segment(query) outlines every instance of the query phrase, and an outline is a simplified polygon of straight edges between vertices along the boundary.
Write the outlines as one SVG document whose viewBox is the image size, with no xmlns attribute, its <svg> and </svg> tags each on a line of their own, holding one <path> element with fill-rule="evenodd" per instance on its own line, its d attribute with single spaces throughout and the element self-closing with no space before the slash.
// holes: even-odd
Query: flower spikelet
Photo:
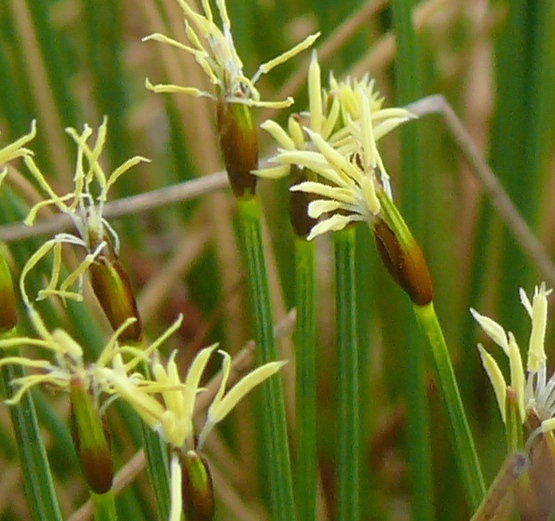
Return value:
<svg viewBox="0 0 555 521">
<path fill-rule="evenodd" d="M 0 334 L 5 333 L 14 328 L 17 323 L 18 318 L 17 313 L 17 305 L 11 273 L 6 258 L 0 249 L 0 301 L 2 304 L 0 307 Z M 2 167 L 8 162 L 19 157 L 31 156 L 33 152 L 24 146 L 35 137 L 36 131 L 36 124 L 34 120 L 31 125 L 31 131 L 27 134 L 21 137 L 12 143 L 0 148 L 0 186 L 8 171 L 7 167 Z"/>
<path fill-rule="evenodd" d="M 273 121 L 264 122 L 262 127 L 270 133 L 279 144 L 278 153 L 271 161 L 283 167 L 257 170 L 256 174 L 263 177 L 277 177 L 288 172 L 291 166 L 308 169 L 316 174 L 318 180 L 302 182 L 291 187 L 291 191 L 299 191 L 313 194 L 316 198 L 308 205 L 308 215 L 314 219 L 324 218 L 311 229 L 308 240 L 329 231 L 341 230 L 351 222 L 362 221 L 373 223 L 376 215 L 381 211 L 375 187 L 381 187 L 391 196 L 387 172 L 377 148 L 377 141 L 397 126 L 412 117 L 406 110 L 397 108 L 382 109 L 383 100 L 375 90 L 373 81 L 366 76 L 360 80 L 348 78 L 340 82 L 331 74 L 327 91 L 321 88 L 320 70 L 315 53 L 313 53 L 308 77 L 309 99 L 309 113 L 302 113 L 295 119 L 290 118 L 288 132 Z M 306 125 L 298 124 L 303 118 L 308 120 Z"/>
<path fill-rule="evenodd" d="M 108 174 L 104 170 L 100 159 L 107 137 L 107 118 L 105 117 L 96 134 L 96 140 L 91 144 L 93 129 L 86 124 L 81 134 L 72 128 L 65 129 L 77 146 L 77 157 L 72 191 L 63 195 L 56 194 L 31 156 L 25 156 L 24 160 L 32 175 L 48 197 L 33 207 L 24 222 L 32 226 L 40 209 L 53 205 L 61 212 L 70 216 L 76 230 L 75 234 L 59 233 L 40 247 L 33 255 L 24 268 L 20 282 L 21 291 L 25 301 L 30 302 L 25 286 L 26 276 L 48 252 L 53 252 L 52 270 L 47 287 L 38 292 L 38 300 L 54 295 L 77 300 L 82 300 L 82 283 L 84 274 L 90 270 L 93 289 L 115 331 L 128 317 L 134 317 L 133 327 L 126 331 L 124 340 L 137 341 L 141 340 L 142 330 L 140 320 L 128 278 L 119 261 L 119 237 L 103 216 L 104 207 L 110 190 L 120 177 L 135 165 L 149 160 L 139 156 L 132 157 Z M 77 245 L 86 251 L 85 259 L 61 282 L 62 244 Z M 70 289 L 75 282 L 80 283 L 77 291 Z"/>
<path fill-rule="evenodd" d="M 472 315 L 484 331 L 502 350 L 509 360 L 510 374 L 510 388 L 493 356 L 488 353 L 482 345 L 478 345 L 484 367 L 493 385 L 502 416 L 505 422 L 506 399 L 509 388 L 516 397 L 521 424 L 532 420 L 532 424 L 539 423 L 541 430 L 547 432 L 555 429 L 555 375 L 547 378 L 547 358 L 544 345 L 547 325 L 548 297 L 552 290 L 546 290 L 546 285 L 544 283 L 535 287 L 532 301 L 521 288 L 520 299 L 531 320 L 531 331 L 528 349 L 527 361 L 525 369 L 517 342 L 512 332 L 506 332 L 502 326 L 493 320 L 471 309 Z"/>
<path fill-rule="evenodd" d="M 159 434 L 163 441 L 169 445 L 171 455 L 170 468 L 171 490 L 171 521 L 180 519 L 183 504 L 182 485 L 190 486 L 191 470 L 190 464 L 194 462 L 195 474 L 201 469 L 204 476 L 202 487 L 198 482 L 194 485 L 196 497 L 209 507 L 211 499 L 211 483 L 207 464 L 198 458 L 197 451 L 201 450 L 208 435 L 215 425 L 224 419 L 238 402 L 254 388 L 277 372 L 285 362 L 271 362 L 257 368 L 245 376 L 226 393 L 226 389 L 231 367 L 231 358 L 226 352 L 219 351 L 223 358 L 222 376 L 218 390 L 208 409 L 207 420 L 196 442 L 193 420 L 197 395 L 205 390 L 201 385 L 201 379 L 211 356 L 217 348 L 217 343 L 201 350 L 196 356 L 182 380 L 175 360 L 176 352 L 172 354 L 165 364 L 155 357 L 152 366 L 152 379 L 132 380 L 123 375 L 108 369 L 101 370 L 107 385 L 112 388 L 115 395 L 129 403 L 145 423 L 149 427 Z M 187 474 L 184 482 L 183 472 Z"/>
<path fill-rule="evenodd" d="M 250 106 L 280 108 L 286 107 L 294 103 L 292 98 L 277 102 L 263 101 L 255 85 L 260 77 L 312 45 L 319 34 L 310 35 L 301 42 L 282 54 L 260 65 L 255 73 L 249 80 L 243 72 L 243 64 L 236 50 L 231 30 L 231 24 L 225 0 L 216 0 L 216 6 L 221 23 L 221 27 L 216 23 L 209 0 L 202 0 L 202 13 L 195 12 L 185 0 L 177 0 L 185 17 L 186 35 L 190 45 L 186 45 L 173 39 L 158 33 L 147 36 L 142 41 L 152 40 L 171 45 L 192 55 L 215 87 L 216 95 L 193 87 L 186 87 L 174 85 L 152 85 L 147 78 L 146 87 L 158 93 L 183 93 L 198 97 L 202 96 L 228 103 L 238 103 Z"/>
<path fill-rule="evenodd" d="M 20 157 L 32 156 L 33 152 L 24 146 L 36 136 L 36 123 L 34 120 L 31 124 L 31 129 L 29 133 L 24 135 L 12 143 L 0 148 L 0 184 L 7 173 L 7 167 L 2 168 L 5 164 L 14 159 Z"/>
<path fill-rule="evenodd" d="M 112 394 L 111 387 L 106 385 L 105 371 L 113 371 L 112 364 L 115 360 L 119 368 L 116 372 L 121 373 L 120 353 L 125 352 L 126 348 L 119 346 L 118 339 L 121 333 L 129 324 L 125 323 L 109 339 L 97 360 L 91 364 L 85 363 L 84 351 L 81 345 L 63 329 L 49 330 L 38 312 L 32 305 L 27 305 L 27 315 L 37 334 L 37 337 L 14 336 L 9 338 L 0 339 L 0 349 L 9 349 L 24 345 L 43 349 L 52 354 L 50 358 L 33 358 L 25 356 L 6 356 L 0 360 L 0 366 L 15 364 L 34 370 L 33 374 L 26 375 L 12 381 L 12 385 L 17 388 L 17 392 L 6 402 L 12 404 L 19 402 L 23 394 L 36 385 L 45 385 L 54 391 L 63 392 L 69 392 L 72 384 L 78 384 L 86 391 L 93 396 L 98 409 L 100 405 L 99 398 L 105 392 Z M 129 319 L 129 323 L 135 319 Z"/>
</svg>

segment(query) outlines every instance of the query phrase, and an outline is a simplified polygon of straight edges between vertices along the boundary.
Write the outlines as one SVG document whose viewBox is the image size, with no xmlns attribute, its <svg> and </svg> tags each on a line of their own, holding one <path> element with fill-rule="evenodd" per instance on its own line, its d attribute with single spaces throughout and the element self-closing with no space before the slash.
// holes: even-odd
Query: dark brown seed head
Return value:
<svg viewBox="0 0 555 521">
<path fill-rule="evenodd" d="M 236 197 L 254 196 L 257 178 L 250 172 L 258 167 L 258 142 L 250 107 L 239 103 L 229 103 L 219 100 L 217 106 L 217 122 L 220 148 L 233 192 Z"/>
<path fill-rule="evenodd" d="M 373 232 L 379 254 L 387 270 L 395 281 L 408 295 L 415 304 L 422 306 L 429 304 L 433 298 L 433 291 L 431 279 L 427 265 L 421 250 L 414 239 L 409 245 L 403 247 L 390 227 L 381 218 L 377 218 L 373 228 Z"/>
<path fill-rule="evenodd" d="M 112 246 L 108 243 L 103 251 L 94 261 L 89 268 L 91 284 L 96 297 L 113 329 L 117 330 L 129 317 L 137 319 L 123 331 L 118 339 L 122 342 L 140 342 L 142 338 L 142 323 L 130 282 L 129 278 Z"/>
<path fill-rule="evenodd" d="M 191 450 L 184 455 L 180 455 L 183 476 L 182 483 L 182 489 L 184 509 L 186 518 L 192 521 L 212 521 L 214 514 L 214 502 L 213 485 L 209 467 L 205 458 L 196 452 Z"/>
<path fill-rule="evenodd" d="M 17 307 L 15 293 L 12 279 L 8 264 L 1 252 L 0 253 L 0 333 L 6 332 L 12 329 L 16 326 L 18 320 L 17 313 Z"/>
<path fill-rule="evenodd" d="M 308 204 L 316 198 L 314 194 L 298 191 L 291 191 L 290 196 L 289 207 L 290 219 L 294 232 L 300 237 L 306 237 L 317 223 L 317 220 L 312 218 L 308 215 Z M 311 173 L 305 169 L 300 169 L 296 166 L 291 166 L 291 186 L 296 185 L 302 182 L 311 180 Z M 316 175 L 312 174 L 313 178 Z"/>
<path fill-rule="evenodd" d="M 107 492 L 111 489 L 113 481 L 113 466 L 108 434 L 104 423 L 98 416 L 93 406 L 91 397 L 80 381 L 76 379 L 70 386 L 71 420 L 71 430 L 78 458 L 84 475 L 90 489 L 97 494 L 102 494 Z"/>
</svg>

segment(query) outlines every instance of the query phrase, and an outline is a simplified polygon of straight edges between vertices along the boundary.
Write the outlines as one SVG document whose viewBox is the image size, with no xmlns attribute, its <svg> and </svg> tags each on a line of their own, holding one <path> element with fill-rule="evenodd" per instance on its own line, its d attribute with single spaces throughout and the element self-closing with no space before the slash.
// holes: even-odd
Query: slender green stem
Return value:
<svg viewBox="0 0 555 521">
<path fill-rule="evenodd" d="M 170 497 L 169 474 L 169 463 L 167 451 L 167 447 L 160 437 L 158 433 L 155 432 L 142 421 L 142 426 L 144 445 L 144 450 L 146 458 L 146 465 L 150 483 L 153 489 L 158 509 L 159 519 L 169 519 L 171 499 Z M 141 365 L 141 371 L 148 379 L 150 376 L 150 369 L 146 363 Z"/>
<path fill-rule="evenodd" d="M 434 372 L 441 398 L 447 413 L 456 461 L 460 471 L 469 507 L 473 512 L 477 509 L 485 494 L 485 488 L 478 458 L 456 381 L 447 346 L 432 302 L 424 306 L 413 305 L 416 318 L 428 342 L 431 352 Z"/>
<path fill-rule="evenodd" d="M 117 514 L 115 504 L 115 496 L 112 488 L 111 490 L 103 494 L 96 494 L 93 492 L 90 493 L 91 501 L 93 507 L 94 519 L 96 521 L 117 521 Z"/>
<path fill-rule="evenodd" d="M 49 464 L 43 442 L 41 437 L 33 401 L 30 393 L 25 393 L 19 402 L 9 408 L 19 453 L 24 483 L 25 493 L 31 512 L 34 521 L 62 521 L 62 517 L 54 488 Z M 0 385 L 3 396 L 9 398 L 13 395 L 11 383 L 15 379 L 24 376 L 24 372 L 20 365 L 10 365 L 2 368 L 0 375 Z M 10 331 L 0 335 L 0 339 L 12 337 L 17 335 L 15 328 Z M 9 353 L 3 352 L 3 356 L 19 354 L 17 350 L 13 350 Z"/>
<path fill-rule="evenodd" d="M 316 382 L 315 359 L 315 316 L 314 301 L 315 297 L 314 278 L 314 243 L 301 237 L 295 237 L 295 258 L 296 270 L 295 287 L 297 318 L 295 335 L 296 357 L 296 401 L 297 459 L 296 474 L 297 510 L 299 518 L 305 521 L 314 521 L 316 517 L 317 440 L 316 435 Z"/>
<path fill-rule="evenodd" d="M 337 487 L 337 521 L 355 521 L 359 519 L 359 477 L 360 455 L 359 441 L 360 435 L 360 409 L 357 330 L 356 323 L 356 294 L 355 245 L 355 229 L 351 227 L 335 233 L 336 305 L 337 350 L 338 422 Z"/>
<path fill-rule="evenodd" d="M 270 492 L 271 510 L 273 521 L 295 521 L 295 514 L 286 417 L 282 385 L 279 378 L 272 378 L 261 386 L 263 405 L 260 419 L 262 442 L 267 464 L 268 488 Z M 257 360 L 260 364 L 277 360 L 278 355 L 273 335 L 273 324 L 268 283 L 263 251 L 258 201 L 255 197 L 237 198 L 240 234 L 246 258 L 248 273 L 248 283 L 252 312 L 254 319 Z"/>
<path fill-rule="evenodd" d="M 169 517 L 170 501 L 170 494 L 167 450 L 159 435 L 143 424 L 144 448 L 146 458 L 147 468 L 150 483 L 153 489 L 158 509 L 158 513 L 161 519 L 166 519 Z"/>
</svg>

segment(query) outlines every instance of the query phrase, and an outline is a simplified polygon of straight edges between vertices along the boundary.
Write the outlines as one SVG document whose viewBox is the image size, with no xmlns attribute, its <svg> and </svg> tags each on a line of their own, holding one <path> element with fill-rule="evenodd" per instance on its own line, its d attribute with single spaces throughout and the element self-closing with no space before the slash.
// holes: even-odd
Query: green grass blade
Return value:
<svg viewBox="0 0 555 521">
<path fill-rule="evenodd" d="M 169 459 L 168 461 L 167 447 L 158 434 L 141 421 L 142 426 L 146 464 L 149 480 L 153 490 L 158 509 L 158 514 L 160 519 L 168 519 L 170 512 L 171 499 L 170 492 Z M 144 363 L 141 368 L 142 373 L 148 378 L 150 377 L 150 368 Z"/>
<path fill-rule="evenodd" d="M 356 322 L 356 309 L 355 228 L 351 227 L 334 233 L 335 251 L 336 294 L 337 378 L 338 407 L 337 476 L 337 520 L 342 521 L 357 521 L 360 517 L 359 507 L 360 455 L 360 401 L 358 359 L 358 334 Z"/>
<path fill-rule="evenodd" d="M 426 338 L 431 352 L 431 359 L 440 395 L 448 417 L 450 429 L 449 430 L 454 450 L 455 458 L 461 474 L 461 478 L 465 489 L 468 506 L 473 512 L 477 509 L 485 494 L 485 487 L 478 458 L 458 388 L 446 343 L 434 309 L 433 302 L 424 306 L 412 305 L 415 315 L 422 332 Z"/>
<path fill-rule="evenodd" d="M 263 399 L 262 416 L 260 420 L 263 444 L 267 466 L 268 486 L 270 493 L 272 520 L 277 521 L 295 521 L 295 513 L 286 418 L 282 385 L 280 378 L 272 378 L 261 386 Z M 271 312 L 270 298 L 262 242 L 259 208 L 257 199 L 253 197 L 237 198 L 240 234 L 247 262 L 249 292 L 254 320 L 257 360 L 260 364 L 278 360 L 278 355 L 273 335 L 273 322 Z"/>
<path fill-rule="evenodd" d="M 314 274 L 314 243 L 296 235 L 295 240 L 295 288 L 297 317 L 295 335 L 296 359 L 296 427 L 297 432 L 296 491 L 297 510 L 299 518 L 305 521 L 314 521 L 316 516 L 317 441 L 316 430 L 316 393 L 315 342 L 316 328 L 314 303 L 315 297 Z"/>
<path fill-rule="evenodd" d="M 26 496 L 34 521 L 62 521 L 62 517 L 53 485 L 50 469 L 40 431 L 33 402 L 30 393 L 25 393 L 18 404 L 11 406 L 9 410 L 14 429 L 14 433 L 19 453 Z M 12 388 L 10 382 L 25 375 L 21 366 L 11 365 L 3 367 L 1 371 L 0 386 L 4 397 L 8 398 L 12 396 Z M 15 329 L 10 332 L 0 334 L 0 338 L 7 338 L 16 336 Z"/>
</svg>

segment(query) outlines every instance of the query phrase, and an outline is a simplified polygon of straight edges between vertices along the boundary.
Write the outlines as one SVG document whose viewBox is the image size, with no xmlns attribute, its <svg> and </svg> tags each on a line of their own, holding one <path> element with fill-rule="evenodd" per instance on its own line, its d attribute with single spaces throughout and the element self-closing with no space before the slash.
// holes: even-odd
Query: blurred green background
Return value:
<svg viewBox="0 0 555 521">
<path fill-rule="evenodd" d="M 277 55 L 313 31 L 323 32 L 316 45 L 325 76 L 332 69 L 336 76 L 371 74 L 389 105 L 405 104 L 427 94 L 442 93 L 450 102 L 521 213 L 551 256 L 554 250 L 555 140 L 554 8 L 552 0 L 440 0 L 391 2 L 386 0 L 228 0 L 234 36 L 248 76 L 254 73 L 258 63 Z M 222 170 L 215 130 L 214 103 L 207 99 L 155 95 L 144 88 L 145 81 L 211 88 L 191 56 L 155 42 L 141 43 L 142 37 L 158 31 L 184 42 L 182 15 L 175 0 L 0 0 L 0 144 L 5 144 L 28 132 L 32 118 L 37 120 L 38 136 L 31 144 L 40 165 L 60 194 L 70 189 L 74 166 L 74 147 L 63 128 L 99 125 L 104 114 L 110 117 L 105 162 L 108 171 L 135 154 L 149 157 L 153 162 L 137 166 L 116 185 L 112 199 L 138 194 Z M 517 297 L 520 286 L 529 293 L 541 280 L 534 264 L 524 255 L 496 215 L 439 117 L 429 116 L 384 139 L 381 150 L 398 201 L 425 252 L 435 285 L 435 304 L 448 343 L 488 484 L 505 458 L 505 442 L 500 416 L 475 347 L 479 335 L 467 309 L 471 306 L 495 318 L 515 334 L 522 348 L 527 349 L 529 320 Z M 362 425 L 366 465 L 362 468 L 364 520 L 469 519 L 446 434 L 446 425 L 405 298 L 378 262 L 367 227 L 361 225 L 358 234 L 359 317 L 365 412 Z M 121 258 L 132 277 L 147 330 L 153 336 L 165 329 L 180 311 L 185 323 L 169 346 L 179 349 L 183 366 L 202 345 L 215 340 L 233 354 L 251 338 L 243 268 L 234 233 L 232 195 L 227 188 L 190 201 L 120 218 L 113 223 L 122 241 Z M 219 519 L 266 519 L 254 453 L 252 409 L 247 402 L 226 422 L 207 451 L 218 472 Z M 321 487 L 321 519 L 332 519 L 335 397 L 333 263 L 329 236 L 317 243 L 318 363 L 318 421 Z M 288 224 L 286 182 L 260 182 L 267 227 L 267 253 L 276 321 L 293 305 L 292 233 Z M 40 409 L 64 517 L 68 516 L 86 500 L 86 487 L 77 468 L 66 425 L 68 401 L 36 393 L 39 400 L 54 404 Z M 0 408 L 0 502 L 1 520 L 28 519 L 6 407 Z M 110 331 L 92 297 L 86 305 L 43 306 L 51 325 L 63 324 L 93 350 Z M 308 59 L 307 52 L 262 78 L 258 86 L 265 100 L 296 96 L 295 112 L 306 107 L 305 77 Z M 14 169 L 0 192 L 0 224 L 21 222 L 28 205 L 41 197 L 22 169 Z M 153 497 L 143 470 L 120 497 L 121 519 L 154 520 Z M 125 421 L 125 410 L 108 413 L 118 468 L 131 458 L 139 442 L 138 425 Z M 45 236 L 6 243 L 15 275 Z M 255 111 L 259 123 L 269 116 L 283 123 L 289 112 Z M 271 155 L 273 145 L 261 131 L 261 156 Z M 410 379 L 425 364 L 421 380 Z M 282 348 L 290 353 L 290 340 L 285 338 Z M 286 395 L 292 403 L 292 377 Z"/>
</svg>

